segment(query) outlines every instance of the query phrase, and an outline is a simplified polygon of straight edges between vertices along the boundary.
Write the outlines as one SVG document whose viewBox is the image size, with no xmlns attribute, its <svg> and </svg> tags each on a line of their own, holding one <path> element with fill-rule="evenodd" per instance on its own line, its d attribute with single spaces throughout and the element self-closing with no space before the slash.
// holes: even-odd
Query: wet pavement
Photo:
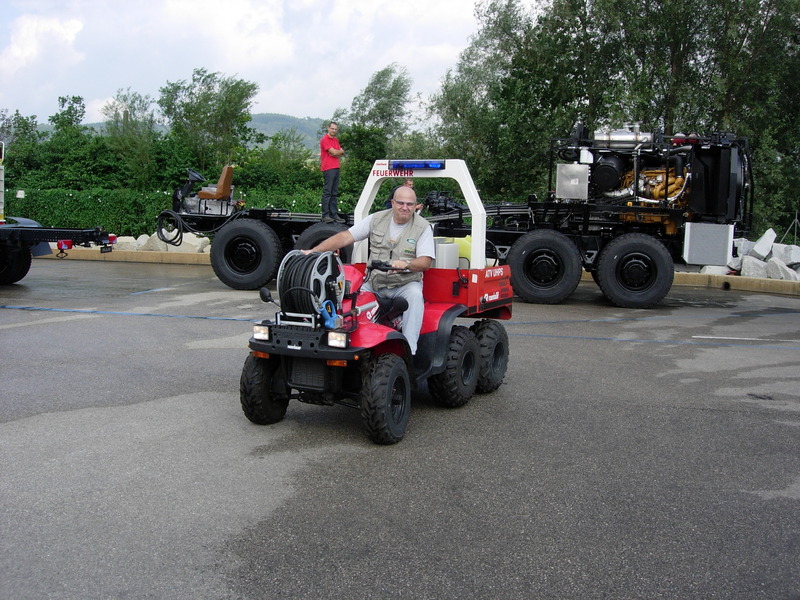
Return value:
<svg viewBox="0 0 800 600">
<path fill-rule="evenodd" d="M 291 403 L 285 420 L 263 428 L 249 423 L 239 408 L 238 384 L 252 322 L 273 313 L 252 291 L 234 291 L 219 283 L 208 266 L 37 260 L 22 283 L 0 288 L 0 597 L 13 598 L 586 598 L 800 598 L 800 300 L 792 297 L 675 286 L 662 304 L 650 310 L 622 310 L 607 303 L 593 284 L 584 282 L 567 302 L 553 307 L 515 302 L 513 319 L 506 322 L 512 353 L 505 383 L 493 394 L 477 396 L 463 409 L 441 409 L 424 393 L 416 398 L 408 434 L 397 446 L 374 446 L 362 432 L 357 410 Z"/>
</svg>

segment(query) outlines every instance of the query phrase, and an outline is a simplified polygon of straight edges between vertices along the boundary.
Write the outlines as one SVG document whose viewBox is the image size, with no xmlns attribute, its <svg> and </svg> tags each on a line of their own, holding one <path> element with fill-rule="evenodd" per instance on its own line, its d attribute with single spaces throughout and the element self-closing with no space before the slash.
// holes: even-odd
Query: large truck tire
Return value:
<svg viewBox="0 0 800 600">
<path fill-rule="evenodd" d="M 240 400 L 243 412 L 248 419 L 255 424 L 264 425 L 277 423 L 284 418 L 290 400 L 284 381 L 275 375 L 279 372 L 280 359 L 262 359 L 249 354 L 245 362 L 240 379 Z"/>
<path fill-rule="evenodd" d="M 496 390 L 501 384 L 506 373 L 509 359 L 509 345 L 507 332 L 499 322 L 487 319 L 474 322 L 470 329 L 476 336 L 480 350 L 480 363 L 479 374 L 476 389 L 477 393 L 488 393 Z"/>
<path fill-rule="evenodd" d="M 392 444 L 401 441 L 405 434 L 411 413 L 411 384 L 405 361 L 395 354 L 383 354 L 372 359 L 364 372 L 360 402 L 362 422 L 367 433 L 374 442 L 380 444 Z"/>
<path fill-rule="evenodd" d="M 310 226 L 303 231 L 298 237 L 295 246 L 295 250 L 302 250 L 311 249 L 323 241 L 336 234 L 347 229 L 346 226 L 334 223 L 324 223 L 320 222 Z M 353 247 L 352 244 L 343 248 L 339 252 L 340 260 L 345 264 L 350 263 L 352 259 Z"/>
<path fill-rule="evenodd" d="M 582 271 L 581 257 L 576 246 L 570 239 L 560 232 L 542 229 L 533 231 L 525 234 L 515 241 L 507 255 L 507 262 L 511 269 L 511 282 L 515 293 L 528 303 L 553 304 L 561 302 L 572 294 L 580 282 Z"/>
<path fill-rule="evenodd" d="M 468 402 L 475 392 L 479 376 L 481 359 L 479 343 L 474 333 L 464 326 L 454 326 L 449 339 L 444 371 L 431 377 L 428 381 L 430 392 L 440 405 L 451 408 L 461 407 Z"/>
<path fill-rule="evenodd" d="M 29 272 L 32 262 L 32 255 L 30 247 L 22 247 L 18 249 L 0 248 L 0 285 L 6 285 L 16 283 L 25 277 Z"/>
<path fill-rule="evenodd" d="M 625 308 L 648 308 L 660 302 L 670 290 L 674 276 L 674 264 L 670 253 L 661 242 L 647 235 L 638 233 L 628 233 L 615 238 L 605 246 L 598 258 L 597 281 L 603 294 L 615 305 Z"/>
<path fill-rule="evenodd" d="M 226 285 L 234 289 L 249 290 L 260 289 L 275 277 L 283 255 L 281 243 L 276 233 L 265 223 L 251 219 L 246 218 L 235 220 L 225 226 L 214 237 L 211 247 L 211 263 L 216 276 Z"/>
</svg>

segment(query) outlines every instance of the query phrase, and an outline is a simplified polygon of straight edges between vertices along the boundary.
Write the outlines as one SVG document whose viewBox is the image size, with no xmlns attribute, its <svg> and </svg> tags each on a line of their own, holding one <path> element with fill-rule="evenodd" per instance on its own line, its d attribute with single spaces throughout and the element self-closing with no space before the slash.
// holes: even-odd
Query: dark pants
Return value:
<svg viewBox="0 0 800 600">
<path fill-rule="evenodd" d="M 323 217 L 338 218 L 338 204 L 337 200 L 340 177 L 340 168 L 326 170 L 322 172 L 324 182 L 321 211 Z"/>
</svg>

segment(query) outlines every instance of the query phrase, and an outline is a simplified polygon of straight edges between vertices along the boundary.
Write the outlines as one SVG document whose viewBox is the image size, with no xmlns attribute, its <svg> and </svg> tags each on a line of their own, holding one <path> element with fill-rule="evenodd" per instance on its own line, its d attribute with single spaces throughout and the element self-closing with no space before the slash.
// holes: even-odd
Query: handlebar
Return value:
<svg viewBox="0 0 800 600">
<path fill-rule="evenodd" d="M 394 271 L 406 271 L 410 270 L 407 267 L 399 268 L 391 266 L 390 262 L 386 261 L 374 260 L 370 264 L 370 268 L 385 272 Z"/>
</svg>

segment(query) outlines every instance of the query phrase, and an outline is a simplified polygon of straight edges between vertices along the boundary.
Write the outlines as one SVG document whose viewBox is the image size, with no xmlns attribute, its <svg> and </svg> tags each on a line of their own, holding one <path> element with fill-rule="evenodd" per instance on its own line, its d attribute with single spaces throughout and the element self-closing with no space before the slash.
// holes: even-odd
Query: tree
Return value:
<svg viewBox="0 0 800 600">
<path fill-rule="evenodd" d="M 98 187 L 116 188 L 121 185 L 119 167 L 108 147 L 105 137 L 98 135 L 90 128 L 82 124 L 85 114 L 85 107 L 83 98 L 79 96 L 59 97 L 59 111 L 47 119 L 54 127 L 52 134 L 40 146 L 41 163 L 37 173 L 28 173 L 28 177 L 36 177 L 30 182 L 44 189 L 63 189 L 82 190 Z"/>
<path fill-rule="evenodd" d="M 751 139 L 757 183 L 756 207 L 762 230 L 770 221 L 784 227 L 793 220 L 798 201 L 790 191 L 800 185 L 800 114 L 792 107 L 800 93 L 800 39 L 800 0 L 691 0 L 552 0 L 538 4 L 536 13 L 524 11 L 519 0 L 488 0 L 477 7 L 480 29 L 430 102 L 439 123 L 437 132 L 449 153 L 466 159 L 483 194 L 504 199 L 523 198 L 527 193 L 545 191 L 548 139 L 567 135 L 578 119 L 594 130 L 639 121 L 645 130 L 661 130 L 665 133 L 731 131 Z"/>
<path fill-rule="evenodd" d="M 256 83 L 208 72 L 204 69 L 194 69 L 191 81 L 168 82 L 160 91 L 159 105 L 173 135 L 188 147 L 197 160 L 195 167 L 201 170 L 221 166 L 231 161 L 236 147 L 255 139 L 256 133 L 248 126 L 253 98 L 259 89 Z"/>
<path fill-rule="evenodd" d="M 390 157 L 400 159 L 417 159 L 427 157 L 444 157 L 443 150 L 431 132 L 413 131 L 403 135 L 397 136 L 390 140 L 387 152 Z"/>
<path fill-rule="evenodd" d="M 280 131 L 273 135 L 269 139 L 269 146 L 274 149 L 284 161 L 288 162 L 303 163 L 312 157 L 312 153 L 305 147 L 303 136 L 293 127 L 289 129 Z"/>
<path fill-rule="evenodd" d="M 259 189 L 273 196 L 278 194 L 291 195 L 299 189 L 316 189 L 318 182 L 318 172 L 314 173 L 308 164 L 313 154 L 304 146 L 302 137 L 294 128 L 271 135 L 268 145 L 249 148 L 241 148 L 237 156 L 236 183 L 246 189 Z"/>
<path fill-rule="evenodd" d="M 7 108 L 0 111 L 0 140 L 7 146 L 13 145 L 18 141 L 28 141 L 37 142 L 41 140 L 44 135 L 38 131 L 38 124 L 35 116 L 25 117 L 17 110 L 9 117 Z"/>
<path fill-rule="evenodd" d="M 85 131 L 86 128 L 82 125 L 85 115 L 85 106 L 84 99 L 79 96 L 62 96 L 58 98 L 59 106 L 59 112 L 49 117 L 48 120 L 54 127 L 56 133 L 75 131 Z"/>
<path fill-rule="evenodd" d="M 356 125 L 355 124 L 342 130 L 339 136 L 341 145 L 346 151 L 346 157 L 341 164 L 341 182 L 339 190 L 341 196 L 351 194 L 358 197 L 375 160 L 387 156 L 388 142 L 385 131 L 380 127 Z"/>
<path fill-rule="evenodd" d="M 130 188 L 141 190 L 154 189 L 154 174 L 156 170 L 155 145 L 159 137 L 156 127 L 156 117 L 152 108 L 153 100 L 148 96 L 143 96 L 129 89 L 118 91 L 114 99 L 102 108 L 102 113 L 106 116 L 105 131 L 110 148 L 122 162 L 127 173 Z"/>
<path fill-rule="evenodd" d="M 387 139 L 403 133 L 408 129 L 407 121 L 409 113 L 408 106 L 412 81 L 406 68 L 396 63 L 392 63 L 372 75 L 366 87 L 353 99 L 350 110 L 346 117 L 347 123 L 365 128 L 375 128 L 383 131 Z"/>
<path fill-rule="evenodd" d="M 755 232 L 759 233 L 770 227 L 781 233 L 789 227 L 800 207 L 796 191 L 800 183 L 800 117 L 795 107 L 800 89 L 800 0 L 733 0 L 714 6 L 709 16 L 712 24 L 711 37 L 719 42 L 712 45 L 709 74 L 707 80 L 708 97 L 714 100 L 707 105 L 710 126 L 749 137 L 753 148 L 753 161 L 756 183 Z"/>
<path fill-rule="evenodd" d="M 27 175 L 38 170 L 41 166 L 41 143 L 44 138 L 44 134 L 38 131 L 38 124 L 35 116 L 24 117 L 17 109 L 10 117 L 7 110 L 3 109 L 0 113 L 0 140 L 5 144 L 5 154 L 4 158 L 6 187 L 10 189 L 26 187 L 25 180 Z"/>
<path fill-rule="evenodd" d="M 504 111 L 498 111 L 497 101 L 501 81 L 508 77 L 515 57 L 522 51 L 533 26 L 533 18 L 514 0 L 493 0 L 476 8 L 476 16 L 482 25 L 460 57 L 457 66 L 446 73 L 440 91 L 431 98 L 431 111 L 439 118 L 436 130 L 447 154 L 461 158 L 467 162 L 479 188 L 490 195 L 501 191 L 506 180 L 500 173 L 506 170 L 502 159 L 498 154 L 500 144 L 507 144 L 500 139 L 508 137 L 508 129 L 504 120 Z M 515 160 L 528 152 L 531 142 L 514 144 Z M 520 110 L 525 110 L 527 99 L 514 100 Z M 512 131 L 513 135 L 531 135 L 534 131 Z"/>
</svg>

